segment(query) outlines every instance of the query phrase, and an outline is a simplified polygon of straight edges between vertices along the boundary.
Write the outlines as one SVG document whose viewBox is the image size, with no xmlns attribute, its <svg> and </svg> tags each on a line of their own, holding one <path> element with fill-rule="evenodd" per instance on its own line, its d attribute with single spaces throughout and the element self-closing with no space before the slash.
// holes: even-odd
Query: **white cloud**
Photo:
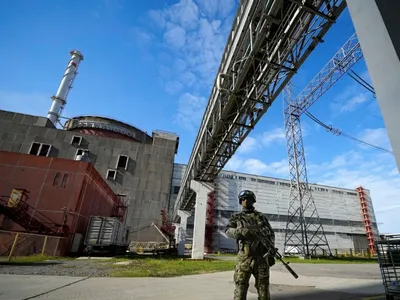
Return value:
<svg viewBox="0 0 400 300">
<path fill-rule="evenodd" d="M 398 205 L 398 196 L 400 192 L 400 179 L 399 172 L 393 170 L 395 165 L 394 156 L 376 151 L 350 151 L 335 157 L 331 160 L 321 164 L 316 165 L 311 163 L 308 164 L 309 176 L 310 181 L 339 187 L 355 189 L 358 185 L 370 190 L 376 216 L 378 222 L 384 222 L 379 227 L 382 232 L 400 232 L 400 224 L 397 220 L 400 213 L 400 208 Z"/>
<path fill-rule="evenodd" d="M 135 28 L 137 27 L 130 29 L 130 33 L 132 37 L 136 43 L 136 46 L 143 47 L 147 46 L 151 43 L 153 39 L 150 33 L 147 32 L 140 28 Z"/>
<path fill-rule="evenodd" d="M 236 4 L 234 0 L 203 0 L 199 1 L 187 0 L 181 0 L 176 3 L 162 10 L 152 10 L 147 13 L 148 18 L 157 26 L 151 26 L 152 36 L 163 36 L 164 44 L 154 42 L 164 52 L 168 53 L 173 58 L 168 60 L 160 59 L 159 73 L 164 87 L 168 93 L 183 93 L 197 91 L 201 89 L 207 91 L 207 97 L 212 85 L 221 61 L 222 54 L 231 25 L 230 17 Z M 181 122 L 186 114 L 182 112 L 192 108 L 183 107 L 180 99 L 177 118 L 181 124 L 193 124 L 193 122 Z M 204 107 L 195 107 L 203 111 L 207 101 L 200 101 Z"/>
<path fill-rule="evenodd" d="M 345 87 L 331 103 L 331 109 L 335 114 L 340 113 L 346 113 L 354 111 L 359 108 L 361 104 L 370 102 L 373 98 L 373 94 L 357 83 L 353 83 Z"/>
<path fill-rule="evenodd" d="M 178 80 L 172 80 L 174 81 L 170 81 L 165 84 L 165 88 L 166 92 L 173 95 L 178 93 L 182 90 L 183 86 Z"/>
<path fill-rule="evenodd" d="M 262 144 L 266 146 L 274 144 L 285 140 L 285 133 L 284 128 L 276 128 L 269 131 L 264 132 L 261 137 L 261 140 Z"/>
<path fill-rule="evenodd" d="M 190 0 L 182 0 L 178 3 L 173 5 L 167 9 L 163 11 L 164 18 L 171 20 L 171 22 L 179 24 L 184 28 L 191 29 L 195 29 L 198 25 L 198 20 L 199 10 L 197 5 L 194 1 Z"/>
<path fill-rule="evenodd" d="M 206 100 L 204 97 L 198 96 L 189 93 L 185 93 L 180 96 L 179 102 L 178 112 L 174 120 L 191 131 L 195 131 L 199 128 L 204 111 Z"/>
<path fill-rule="evenodd" d="M 347 112 L 354 111 L 358 105 L 363 103 L 367 101 L 370 97 L 371 96 L 369 92 L 363 92 L 365 93 L 361 93 L 353 95 L 349 98 L 345 104 L 345 105 L 342 106 L 340 111 L 343 112 Z"/>
<path fill-rule="evenodd" d="M 380 147 L 390 150 L 391 150 L 391 147 L 389 138 L 387 132 L 385 128 L 376 128 L 374 129 L 364 129 L 364 130 L 360 136 L 360 140 L 371 144 Z"/>
<path fill-rule="evenodd" d="M 279 144 L 280 146 L 285 140 L 285 133 L 283 128 L 274 128 L 264 132 L 253 137 L 249 136 L 245 139 L 240 147 L 239 146 L 238 152 L 239 154 L 249 153 L 264 147 L 274 146 Z"/>
<path fill-rule="evenodd" d="M 192 72 L 188 71 L 187 71 L 180 74 L 179 77 L 180 82 L 184 83 L 185 85 L 189 87 L 193 85 L 196 81 L 196 77 Z"/>
<path fill-rule="evenodd" d="M 288 163 L 286 159 L 281 160 L 276 162 L 266 163 L 259 159 L 253 158 L 242 159 L 236 155 L 231 158 L 224 168 L 225 170 L 229 170 L 257 175 L 260 175 L 286 178 L 288 175 Z"/>
<path fill-rule="evenodd" d="M 169 45 L 176 48 L 180 48 L 184 46 L 186 41 L 186 34 L 185 30 L 181 27 L 179 26 L 171 25 L 169 29 L 165 32 L 164 37 L 165 42 Z"/>
<path fill-rule="evenodd" d="M 204 10 L 207 14 L 215 15 L 213 14 L 217 14 L 222 17 L 226 16 L 231 12 L 235 5 L 235 0 L 201 0 L 200 2 L 199 0 L 199 5 L 203 11 Z"/>
<path fill-rule="evenodd" d="M 242 166 L 240 167 L 244 169 L 246 173 L 257 174 L 262 174 L 267 171 L 268 167 L 268 165 L 264 163 L 260 160 L 258 159 L 250 158 L 242 161 Z"/>
<path fill-rule="evenodd" d="M 155 24 L 161 28 L 163 28 L 164 27 L 166 23 L 164 18 L 163 16 L 163 12 L 158 10 L 151 10 L 147 12 L 147 13 L 150 18 Z"/>
<path fill-rule="evenodd" d="M 259 148 L 260 145 L 258 140 L 255 138 L 248 136 L 247 136 L 238 149 L 237 153 L 247 153 L 253 151 L 258 148 Z"/>
</svg>

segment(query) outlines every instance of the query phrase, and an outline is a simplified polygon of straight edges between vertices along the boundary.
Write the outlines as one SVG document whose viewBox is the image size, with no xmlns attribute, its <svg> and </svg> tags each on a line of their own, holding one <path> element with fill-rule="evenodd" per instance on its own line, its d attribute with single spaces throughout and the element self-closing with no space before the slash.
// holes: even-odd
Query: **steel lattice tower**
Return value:
<svg viewBox="0 0 400 300">
<path fill-rule="evenodd" d="M 305 158 L 300 119 L 300 115 L 296 115 L 298 103 L 291 98 L 290 84 L 285 88 L 284 95 L 284 106 L 285 128 L 288 156 L 291 186 L 288 213 L 285 236 L 284 253 L 288 253 L 288 249 L 296 249 L 305 257 L 310 257 L 317 248 L 327 250 L 331 254 L 330 248 L 321 222 L 312 195 L 311 190 L 308 184 Z"/>
</svg>

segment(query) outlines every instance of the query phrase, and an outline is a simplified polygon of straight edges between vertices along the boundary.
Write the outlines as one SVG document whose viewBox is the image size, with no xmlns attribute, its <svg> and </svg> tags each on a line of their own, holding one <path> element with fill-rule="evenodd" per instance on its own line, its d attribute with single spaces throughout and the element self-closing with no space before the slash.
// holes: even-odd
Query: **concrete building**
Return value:
<svg viewBox="0 0 400 300">
<path fill-rule="evenodd" d="M 241 210 L 237 197 L 238 193 L 242 190 L 247 189 L 254 191 L 257 197 L 256 208 L 267 216 L 276 232 L 276 245 L 280 251 L 283 251 L 290 190 L 290 181 L 286 180 L 227 171 L 222 171 L 215 182 L 215 193 L 212 240 L 205 243 L 211 243 L 213 251 L 233 251 L 237 248 L 235 241 L 226 237 L 224 230 L 230 216 Z M 328 240 L 331 250 L 337 249 L 339 253 L 352 249 L 361 250 L 368 249 L 367 229 L 366 224 L 370 221 L 374 239 L 379 234 L 369 190 L 364 190 L 366 204 L 362 204 L 359 193 L 355 190 L 320 185 L 310 184 L 314 200 Z M 175 201 L 186 167 L 182 164 L 175 164 L 173 173 L 171 203 Z M 186 244 L 192 243 L 194 217 L 194 213 L 187 219 Z"/>
<path fill-rule="evenodd" d="M 179 138 L 176 134 L 159 131 L 153 131 L 151 136 L 144 132 L 130 125 L 111 119 L 94 116 L 83 116 L 71 119 L 65 124 L 65 130 L 57 129 L 48 118 L 28 115 L 0 110 L 0 151 L 6 151 L 41 156 L 87 161 L 91 163 L 115 193 L 120 195 L 128 206 L 127 219 L 127 224 L 130 228 L 130 241 L 164 241 L 160 234 L 150 226 L 153 222 L 159 224 L 161 219 L 160 211 L 168 207 L 174 159 L 179 143 Z"/>
<path fill-rule="evenodd" d="M 72 160 L 86 161 L 93 165 L 115 194 L 119 194 L 128 206 L 126 222 L 131 231 L 129 239 L 135 242 L 161 242 L 165 241 L 158 231 L 150 226 L 153 222 L 159 224 L 161 219 L 160 210 L 172 208 L 178 192 L 186 166 L 181 164 L 174 164 L 174 157 L 178 149 L 179 139 L 175 134 L 159 131 L 155 131 L 150 135 L 130 125 L 111 119 L 94 116 L 80 116 L 67 121 L 63 130 L 57 128 L 47 118 L 27 115 L 0 110 L 0 151 L 5 151 Z M 212 236 L 207 238 L 206 245 L 211 243 L 213 250 L 222 250 L 233 251 L 236 246 L 233 240 L 226 238 L 224 231 L 228 218 L 240 209 L 237 199 L 238 191 L 251 188 L 257 195 L 257 208 L 266 214 L 277 233 L 277 246 L 283 250 L 290 186 L 289 181 L 280 179 L 223 171 L 215 182 L 215 197 Z M 378 230 L 369 191 L 365 189 L 366 203 L 362 204 L 357 191 L 311 184 L 315 202 L 331 248 L 343 251 L 351 249 L 367 249 L 368 245 L 366 221 L 371 222 L 373 235 L 378 235 Z M 186 244 L 190 244 L 193 233 L 193 214 L 188 220 Z M 368 215 L 363 213 L 362 205 L 368 206 Z"/>
</svg>

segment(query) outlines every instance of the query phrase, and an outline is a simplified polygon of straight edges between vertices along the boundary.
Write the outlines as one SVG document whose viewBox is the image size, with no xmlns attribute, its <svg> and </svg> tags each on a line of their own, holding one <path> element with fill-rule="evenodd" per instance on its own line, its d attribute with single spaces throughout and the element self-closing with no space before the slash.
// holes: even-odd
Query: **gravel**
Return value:
<svg viewBox="0 0 400 300">
<path fill-rule="evenodd" d="M 0 274 L 27 275 L 48 275 L 65 276 L 88 277 L 106 277 L 110 276 L 111 270 L 113 267 L 111 261 L 104 261 L 92 260 L 86 259 L 88 260 L 60 260 L 46 261 L 38 263 L 22 264 L 0 264 Z"/>
</svg>

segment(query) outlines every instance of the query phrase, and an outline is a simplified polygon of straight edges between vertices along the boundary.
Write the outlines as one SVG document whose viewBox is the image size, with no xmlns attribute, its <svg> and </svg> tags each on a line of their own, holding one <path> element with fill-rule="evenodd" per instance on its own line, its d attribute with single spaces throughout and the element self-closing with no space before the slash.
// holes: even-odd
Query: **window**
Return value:
<svg viewBox="0 0 400 300">
<path fill-rule="evenodd" d="M 223 174 L 222 172 L 221 177 L 224 178 L 231 179 L 235 179 L 233 175 L 227 174 Z"/>
<path fill-rule="evenodd" d="M 173 186 L 173 194 L 178 194 L 179 192 L 180 186 Z"/>
<path fill-rule="evenodd" d="M 82 141 L 82 137 L 78 136 L 76 136 L 74 135 L 71 140 L 71 145 L 75 145 L 80 146 Z"/>
<path fill-rule="evenodd" d="M 53 182 L 53 186 L 58 186 L 60 175 L 60 174 L 58 171 L 55 175 Z"/>
<path fill-rule="evenodd" d="M 88 150 L 86 149 L 79 149 L 76 151 L 75 158 L 76 160 L 77 156 L 82 155 L 83 155 L 84 152 L 88 152 Z"/>
<path fill-rule="evenodd" d="M 238 176 L 239 180 L 246 180 L 246 177 L 239 176 L 239 178 Z"/>
<path fill-rule="evenodd" d="M 343 191 L 333 190 L 332 189 L 332 193 L 339 194 L 344 194 L 344 192 Z"/>
<path fill-rule="evenodd" d="M 65 188 L 68 180 L 68 176 L 69 178 L 68 174 L 64 174 L 63 177 L 61 185 L 61 187 Z"/>
<path fill-rule="evenodd" d="M 33 142 L 29 151 L 29 154 L 33 155 L 42 156 L 46 156 L 46 158 L 49 154 L 51 149 L 51 145 L 47 144 Z"/>
<path fill-rule="evenodd" d="M 61 175 L 58 171 L 55 175 L 53 182 L 53 186 L 58 186 L 65 188 L 66 186 L 67 181 L 69 176 L 67 175 L 69 174 L 64 174 L 62 180 L 61 184 L 59 185 L 59 183 Z"/>
<path fill-rule="evenodd" d="M 112 170 L 111 169 L 107 170 L 107 172 L 106 179 L 111 180 L 115 180 L 116 178 L 116 174 L 117 174 L 116 170 Z"/>
<path fill-rule="evenodd" d="M 119 155 L 116 168 L 125 168 L 123 169 L 127 170 L 129 157 L 124 155 Z"/>
</svg>

